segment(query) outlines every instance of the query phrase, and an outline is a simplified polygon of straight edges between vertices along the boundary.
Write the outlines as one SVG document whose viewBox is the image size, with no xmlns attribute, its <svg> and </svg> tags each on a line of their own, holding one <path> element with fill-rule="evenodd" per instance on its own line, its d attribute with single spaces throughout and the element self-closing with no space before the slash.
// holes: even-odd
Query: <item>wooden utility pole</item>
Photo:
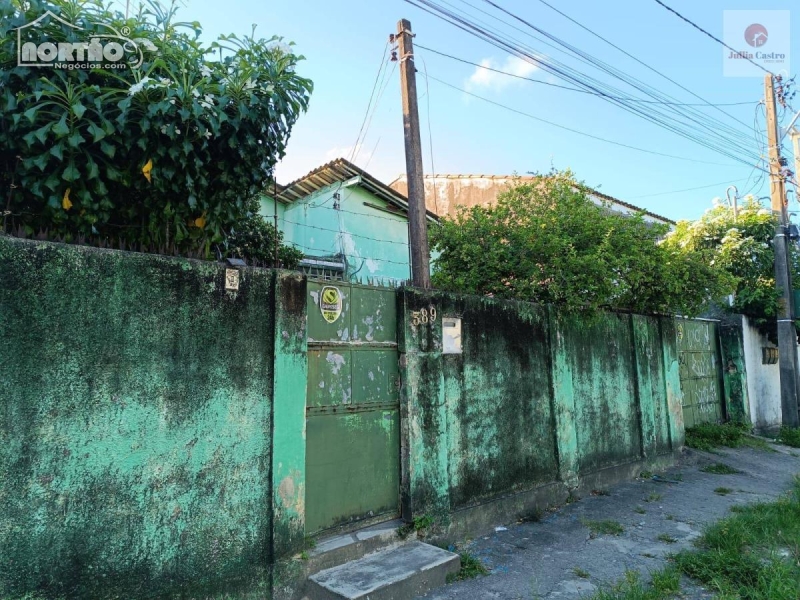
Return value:
<svg viewBox="0 0 800 600">
<path fill-rule="evenodd" d="M 780 134 L 776 113 L 776 102 L 773 75 L 767 74 L 765 78 L 765 96 L 769 153 L 771 208 L 777 222 L 773 243 L 775 259 L 775 271 L 776 285 L 781 297 L 779 302 L 777 318 L 782 416 L 782 424 L 796 428 L 800 423 L 800 416 L 798 412 L 798 374 L 797 337 L 793 316 L 793 293 L 789 268 L 789 252 L 787 235 L 788 215 L 786 204 L 785 180 L 782 171 L 780 151 Z"/>
<path fill-rule="evenodd" d="M 409 237 L 411 260 L 412 281 L 414 286 L 426 289 L 430 288 L 430 263 L 427 229 L 426 209 L 417 91 L 416 84 L 416 73 L 410 21 L 403 19 L 398 22 L 397 29 L 401 84 L 409 210 Z"/>
</svg>

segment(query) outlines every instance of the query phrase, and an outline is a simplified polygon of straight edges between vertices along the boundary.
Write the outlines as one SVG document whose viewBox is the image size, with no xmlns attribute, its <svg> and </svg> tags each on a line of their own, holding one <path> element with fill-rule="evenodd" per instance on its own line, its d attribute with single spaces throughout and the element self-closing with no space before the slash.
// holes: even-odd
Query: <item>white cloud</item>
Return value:
<svg viewBox="0 0 800 600">
<path fill-rule="evenodd" d="M 356 163 L 361 162 L 369 159 L 371 153 L 364 148 L 362 143 L 360 143 L 355 146 L 337 146 L 329 149 L 325 154 L 325 163 L 340 158 L 351 160 L 353 156 L 356 156 Z"/>
<path fill-rule="evenodd" d="M 466 83 L 467 90 L 485 89 L 500 90 L 510 85 L 521 82 L 521 80 L 484 68 L 477 67 Z M 538 66 L 529 59 L 524 59 L 510 55 L 501 64 L 489 57 L 480 61 L 481 66 L 506 72 L 521 77 L 529 77 L 538 70 Z"/>
</svg>

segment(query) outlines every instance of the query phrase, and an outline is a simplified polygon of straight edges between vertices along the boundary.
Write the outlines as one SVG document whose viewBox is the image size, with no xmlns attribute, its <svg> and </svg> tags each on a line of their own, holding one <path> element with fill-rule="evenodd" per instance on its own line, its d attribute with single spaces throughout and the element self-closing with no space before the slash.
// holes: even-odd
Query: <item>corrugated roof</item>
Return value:
<svg viewBox="0 0 800 600">
<path fill-rule="evenodd" d="M 408 202 L 407 197 L 396 191 L 344 158 L 338 158 L 311 171 L 304 176 L 282 187 L 278 194 L 278 200 L 286 202 L 295 202 L 328 186 L 357 177 L 361 178 L 359 185 L 377 197 L 407 213 L 408 209 Z M 428 219 L 439 220 L 436 214 L 427 210 Z"/>
<path fill-rule="evenodd" d="M 438 178 L 439 179 L 479 179 L 502 180 L 512 180 L 533 181 L 541 178 L 541 176 L 498 175 L 456 174 L 426 174 L 423 178 L 428 179 Z M 586 189 L 592 194 L 603 199 L 625 207 L 635 212 L 640 212 L 651 217 L 673 225 L 677 223 L 673 220 L 665 217 L 598 191 L 587 187 Z M 393 183 L 405 179 L 405 176 L 399 176 Z"/>
</svg>

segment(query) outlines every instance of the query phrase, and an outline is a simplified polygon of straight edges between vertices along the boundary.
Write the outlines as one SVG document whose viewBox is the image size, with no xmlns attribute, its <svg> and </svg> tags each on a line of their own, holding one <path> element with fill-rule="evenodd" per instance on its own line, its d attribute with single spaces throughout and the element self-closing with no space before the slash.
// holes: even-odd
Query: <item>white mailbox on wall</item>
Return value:
<svg viewBox="0 0 800 600">
<path fill-rule="evenodd" d="M 441 319 L 442 325 L 442 338 L 443 354 L 462 354 L 461 324 L 461 318 L 445 317 Z"/>
</svg>

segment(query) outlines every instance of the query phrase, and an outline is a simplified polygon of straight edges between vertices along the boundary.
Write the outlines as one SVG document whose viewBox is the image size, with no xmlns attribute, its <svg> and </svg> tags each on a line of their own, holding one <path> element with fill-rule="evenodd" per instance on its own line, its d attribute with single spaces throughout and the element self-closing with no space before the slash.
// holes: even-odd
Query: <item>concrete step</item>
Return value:
<svg viewBox="0 0 800 600">
<path fill-rule="evenodd" d="M 405 538 L 401 537 L 399 532 L 403 525 L 402 520 L 397 519 L 372 525 L 350 532 L 340 533 L 316 539 L 314 548 L 307 552 L 308 558 L 305 562 L 308 577 L 320 571 L 344 564 L 380 550 L 385 550 L 403 543 L 416 540 L 416 532 L 412 531 Z"/>
<path fill-rule="evenodd" d="M 445 584 L 448 574 L 457 572 L 460 568 L 460 557 L 456 554 L 419 541 L 414 541 L 371 554 L 339 566 L 321 571 L 310 577 L 307 589 L 308 598 L 312 600 L 408 600 Z"/>
</svg>

